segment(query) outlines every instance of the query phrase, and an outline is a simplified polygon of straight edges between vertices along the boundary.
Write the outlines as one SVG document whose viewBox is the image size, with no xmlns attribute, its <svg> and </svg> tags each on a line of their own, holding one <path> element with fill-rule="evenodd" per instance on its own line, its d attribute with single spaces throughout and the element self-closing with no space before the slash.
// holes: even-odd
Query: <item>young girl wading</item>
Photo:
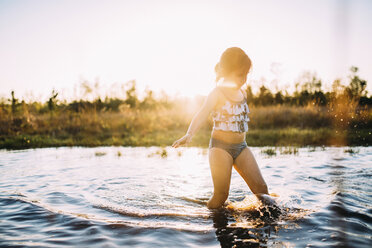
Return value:
<svg viewBox="0 0 372 248">
<path fill-rule="evenodd" d="M 213 127 L 209 147 L 209 161 L 214 187 L 214 191 L 213 195 L 207 204 L 208 208 L 218 208 L 222 206 L 228 198 L 232 168 L 232 165 L 243 178 L 253 193 L 261 199 L 263 194 L 268 194 L 268 189 L 253 154 L 247 146 L 245 139 L 249 120 L 248 116 L 249 110 L 246 99 L 246 93 L 240 88 L 245 84 L 248 73 L 251 67 L 251 60 L 242 49 L 235 47 L 227 49 L 222 55 L 215 68 L 216 74 L 216 81 L 220 83 L 211 91 L 202 107 L 194 117 L 185 136 L 174 142 L 172 146 L 176 148 L 182 145 L 188 144 L 198 129 L 206 120 L 211 112 L 213 117 Z"/>
</svg>

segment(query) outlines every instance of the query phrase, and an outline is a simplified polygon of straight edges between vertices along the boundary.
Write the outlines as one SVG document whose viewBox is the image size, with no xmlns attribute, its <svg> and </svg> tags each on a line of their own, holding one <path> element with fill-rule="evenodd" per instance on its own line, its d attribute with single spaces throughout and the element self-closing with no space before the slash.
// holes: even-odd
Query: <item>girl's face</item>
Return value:
<svg viewBox="0 0 372 248">
<path fill-rule="evenodd" d="M 247 74 L 246 72 L 238 71 L 239 72 L 235 72 L 231 73 L 228 77 L 225 77 L 225 81 L 231 81 L 235 83 L 238 88 L 240 88 L 246 82 L 247 78 Z"/>
<path fill-rule="evenodd" d="M 240 87 L 245 84 L 245 83 L 247 79 L 247 73 L 244 72 L 240 72 L 235 74 L 236 79 L 235 81 Z"/>
</svg>

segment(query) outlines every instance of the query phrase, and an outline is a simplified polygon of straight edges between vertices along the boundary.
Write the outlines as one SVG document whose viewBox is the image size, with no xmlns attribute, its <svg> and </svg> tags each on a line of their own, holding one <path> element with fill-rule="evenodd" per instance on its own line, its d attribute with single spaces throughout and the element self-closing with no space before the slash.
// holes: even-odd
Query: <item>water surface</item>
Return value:
<svg viewBox="0 0 372 248">
<path fill-rule="evenodd" d="M 280 213 L 264 210 L 258 206 L 256 211 L 221 210 L 209 211 L 205 205 L 212 192 L 212 181 L 210 175 L 207 150 L 199 148 L 183 148 L 179 149 L 151 147 L 147 148 L 100 147 L 94 148 L 50 148 L 10 151 L 0 150 L 0 247 L 60 247 L 69 246 L 92 247 L 120 247 L 124 246 L 143 247 L 243 247 L 370 247 L 372 235 L 372 182 L 372 147 L 353 148 L 356 153 L 344 152 L 349 148 L 301 148 L 297 154 L 279 154 L 271 157 L 261 153 L 262 148 L 251 148 L 259 164 L 270 191 L 279 195 Z M 233 171 L 229 201 L 238 203 L 251 194 L 248 188 L 238 174 Z"/>
</svg>

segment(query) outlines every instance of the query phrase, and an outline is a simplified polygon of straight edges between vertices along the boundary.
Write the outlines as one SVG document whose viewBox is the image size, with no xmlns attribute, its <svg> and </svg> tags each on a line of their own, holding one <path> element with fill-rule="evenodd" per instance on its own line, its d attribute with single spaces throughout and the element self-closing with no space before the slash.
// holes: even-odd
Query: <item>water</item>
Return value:
<svg viewBox="0 0 372 248">
<path fill-rule="evenodd" d="M 332 247 L 369 247 L 372 243 L 372 181 L 372 147 L 358 147 L 355 154 L 345 153 L 346 148 L 300 148 L 298 154 L 280 154 L 270 157 L 262 153 L 262 148 L 252 148 L 271 191 L 279 195 L 277 200 L 281 208 L 279 212 L 271 209 L 266 210 L 254 202 L 252 211 L 239 211 L 239 207 L 249 206 L 250 191 L 238 174 L 233 172 L 229 199 L 232 203 L 229 210 L 209 211 L 205 205 L 212 192 L 212 182 L 209 170 L 207 150 L 198 148 L 182 148 L 178 150 L 170 148 L 133 148 L 111 147 L 85 148 L 76 147 L 72 148 L 54 148 L 13 151 L 0 150 L 0 247 L 62 247 L 66 246 L 87 247 L 219 247 Z"/>
</svg>

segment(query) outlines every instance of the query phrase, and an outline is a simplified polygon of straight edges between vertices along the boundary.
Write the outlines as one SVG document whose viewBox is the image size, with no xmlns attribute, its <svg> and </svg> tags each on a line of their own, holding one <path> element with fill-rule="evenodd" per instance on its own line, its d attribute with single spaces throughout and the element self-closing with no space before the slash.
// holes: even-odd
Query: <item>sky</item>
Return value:
<svg viewBox="0 0 372 248">
<path fill-rule="evenodd" d="M 223 51 L 228 47 L 237 46 L 244 49 L 254 63 L 247 81 L 257 90 L 262 84 L 274 91 L 280 89 L 293 89 L 295 82 L 305 70 L 315 73 L 322 79 L 324 88 L 329 89 L 333 80 L 341 77 L 346 85 L 350 66 L 358 66 L 360 77 L 370 82 L 366 90 L 372 93 L 372 1 L 366 0 L 287 0 L 275 1 L 223 0 L 195 1 L 161 0 L 113 1 L 49 0 L 39 1 L 0 0 L 0 97 L 9 97 L 12 89 L 17 96 L 26 100 L 47 98 L 53 89 L 60 93 L 60 97 L 68 99 L 80 96 L 79 86 L 84 80 L 92 84 L 99 82 L 99 91 L 101 96 L 107 95 L 124 96 L 120 86 L 131 80 L 136 80 L 139 94 L 148 89 L 173 95 L 185 96 L 206 95 L 215 85 L 214 67 Z"/>
</svg>

